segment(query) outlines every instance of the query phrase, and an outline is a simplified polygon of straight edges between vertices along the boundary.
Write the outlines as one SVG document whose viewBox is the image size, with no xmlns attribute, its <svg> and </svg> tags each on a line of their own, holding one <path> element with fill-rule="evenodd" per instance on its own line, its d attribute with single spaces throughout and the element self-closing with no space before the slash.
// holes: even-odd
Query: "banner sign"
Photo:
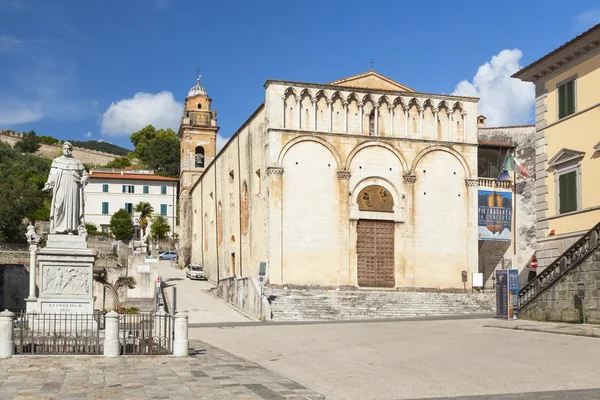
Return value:
<svg viewBox="0 0 600 400">
<path fill-rule="evenodd" d="M 497 317 L 507 319 L 518 319 L 519 312 L 518 303 L 519 279 L 518 270 L 514 269 L 508 270 L 499 270 L 495 271 L 496 277 L 496 313 Z"/>
<path fill-rule="evenodd" d="M 478 190 L 478 236 L 479 240 L 503 241 L 511 241 L 512 235 L 512 192 L 503 192 L 484 190 Z"/>
</svg>

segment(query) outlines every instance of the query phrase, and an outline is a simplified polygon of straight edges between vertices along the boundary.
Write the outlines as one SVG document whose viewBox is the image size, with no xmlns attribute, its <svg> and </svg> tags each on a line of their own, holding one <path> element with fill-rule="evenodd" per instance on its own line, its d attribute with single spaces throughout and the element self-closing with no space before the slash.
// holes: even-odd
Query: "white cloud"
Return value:
<svg viewBox="0 0 600 400">
<path fill-rule="evenodd" d="M 217 133 L 216 148 L 217 154 L 218 154 L 229 140 L 231 138 L 226 138 L 218 134 Z"/>
<path fill-rule="evenodd" d="M 84 135 L 88 138 L 92 138 L 92 136 L 93 136 L 91 132 L 88 132 Z"/>
<path fill-rule="evenodd" d="M 505 49 L 496 55 L 488 62 L 480 66 L 472 82 L 464 80 L 457 84 L 452 94 L 458 95 L 479 97 L 478 112 L 487 118 L 486 125 L 492 126 L 515 125 L 530 123 L 535 99 L 534 84 L 511 78 L 511 75 L 518 71 L 520 67 L 519 62 L 523 54 L 519 49 Z"/>
<path fill-rule="evenodd" d="M 133 98 L 123 99 L 111 104 L 102 116 L 101 125 L 101 132 L 109 136 L 128 135 L 150 124 L 159 129 L 170 128 L 177 130 L 183 110 L 183 104 L 175 101 L 173 94 L 167 90 L 156 94 L 145 93 L 141 92 L 135 94 Z"/>
<path fill-rule="evenodd" d="M 576 24 L 575 30 L 582 32 L 594 26 L 600 22 L 600 8 L 596 8 L 587 11 L 577 16 L 575 20 Z"/>
</svg>

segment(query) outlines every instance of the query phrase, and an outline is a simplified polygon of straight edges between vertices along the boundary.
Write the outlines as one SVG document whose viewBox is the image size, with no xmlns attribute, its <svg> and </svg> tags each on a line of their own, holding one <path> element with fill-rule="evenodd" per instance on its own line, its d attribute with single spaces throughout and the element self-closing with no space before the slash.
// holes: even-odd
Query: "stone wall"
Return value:
<svg viewBox="0 0 600 400">
<path fill-rule="evenodd" d="M 578 283 L 585 283 L 585 297 L 583 305 L 588 323 L 600 324 L 600 249 L 598 249 L 585 261 L 562 278 L 552 287 L 535 300 L 520 313 L 520 318 L 545 321 L 582 322 L 581 303 L 577 296 Z"/>
<path fill-rule="evenodd" d="M 105 165 L 118 157 L 117 155 L 76 147 L 73 148 L 73 156 L 85 164 L 100 165 Z M 41 146 L 37 153 L 38 156 L 45 158 L 50 158 L 52 159 L 60 156 L 61 146 L 57 144 L 55 145 L 41 144 Z M 20 135 L 14 135 L 0 134 L 0 141 L 5 142 L 14 147 L 14 144 L 21 140 Z"/>
<path fill-rule="evenodd" d="M 13 311 L 24 310 L 26 306 L 24 299 L 28 297 L 29 285 L 29 273 L 24 264 L 0 264 L 0 310 L 9 309 Z"/>
<path fill-rule="evenodd" d="M 271 311 L 270 306 L 266 298 L 261 296 L 261 289 L 255 277 L 238 279 L 233 277 L 225 279 L 219 281 L 217 288 L 217 295 L 247 314 L 259 320 L 271 320 Z"/>
</svg>

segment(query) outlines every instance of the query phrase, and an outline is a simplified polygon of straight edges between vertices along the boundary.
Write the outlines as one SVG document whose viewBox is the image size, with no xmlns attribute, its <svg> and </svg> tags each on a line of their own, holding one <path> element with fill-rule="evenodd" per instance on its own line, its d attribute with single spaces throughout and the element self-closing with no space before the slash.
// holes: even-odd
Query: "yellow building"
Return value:
<svg viewBox="0 0 600 400">
<path fill-rule="evenodd" d="M 536 118 L 536 224 L 537 241 L 536 253 L 540 267 L 547 266 L 590 229 L 600 221 L 600 134 L 598 130 L 600 123 L 600 24 L 596 26 L 514 74 L 514 78 L 534 83 L 536 90 L 535 114 Z"/>
</svg>

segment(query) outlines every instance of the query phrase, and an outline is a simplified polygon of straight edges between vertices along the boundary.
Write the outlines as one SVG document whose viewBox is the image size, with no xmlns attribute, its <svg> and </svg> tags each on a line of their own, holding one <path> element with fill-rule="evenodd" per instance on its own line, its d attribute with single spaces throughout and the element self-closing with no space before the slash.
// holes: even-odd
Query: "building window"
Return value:
<svg viewBox="0 0 600 400">
<path fill-rule="evenodd" d="M 260 169 L 257 169 L 255 173 L 254 186 L 254 194 L 256 195 L 260 194 L 261 188 L 261 173 Z"/>
<path fill-rule="evenodd" d="M 478 149 L 478 176 L 484 178 L 497 178 L 502 171 L 502 168 L 509 148 L 480 146 Z"/>
<path fill-rule="evenodd" d="M 571 172 L 560 174 L 558 179 L 559 183 L 558 193 L 559 199 L 559 213 L 562 214 L 578 210 L 577 175 L 577 171 L 571 171 Z"/>
<path fill-rule="evenodd" d="M 201 146 L 197 146 L 195 150 L 195 167 L 198 168 L 203 168 L 205 165 L 205 151 L 203 147 Z"/>
<path fill-rule="evenodd" d="M 102 202 L 102 214 L 104 215 L 108 215 L 109 213 L 109 203 L 107 202 Z"/>
<path fill-rule="evenodd" d="M 161 186 L 161 193 L 162 195 L 166 195 L 167 193 L 167 187 L 165 186 Z"/>
<path fill-rule="evenodd" d="M 148 194 L 149 192 L 149 186 L 143 186 L 143 192 L 144 194 Z"/>
<path fill-rule="evenodd" d="M 375 128 L 375 111 L 374 109 L 370 112 L 369 117 L 369 135 L 372 136 L 376 135 Z"/>
<path fill-rule="evenodd" d="M 574 78 L 569 81 L 564 83 L 557 87 L 558 93 L 558 118 L 561 119 L 575 113 L 576 109 L 575 87 L 576 81 Z"/>
<path fill-rule="evenodd" d="M 107 184 L 103 184 L 102 191 L 102 192 L 107 193 L 109 190 L 109 185 Z"/>
<path fill-rule="evenodd" d="M 160 207 L 160 212 L 161 216 L 167 216 L 167 204 L 161 204 Z"/>
<path fill-rule="evenodd" d="M 133 214 L 133 204 L 131 203 L 125 203 L 125 209 L 128 213 Z"/>
<path fill-rule="evenodd" d="M 109 231 L 109 225 L 101 225 L 101 231 L 104 233 L 108 233 Z"/>
<path fill-rule="evenodd" d="M 134 193 L 134 185 L 123 185 L 122 188 L 122 192 L 125 193 Z"/>
</svg>

